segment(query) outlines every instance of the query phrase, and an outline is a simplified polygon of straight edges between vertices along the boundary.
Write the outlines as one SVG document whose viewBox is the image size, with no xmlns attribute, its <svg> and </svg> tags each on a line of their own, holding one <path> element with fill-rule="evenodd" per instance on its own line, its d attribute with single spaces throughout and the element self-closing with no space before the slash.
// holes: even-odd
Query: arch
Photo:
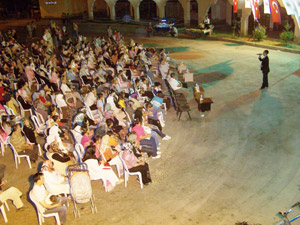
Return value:
<svg viewBox="0 0 300 225">
<path fill-rule="evenodd" d="M 180 2 L 177 0 L 168 0 L 165 5 L 165 17 L 169 18 L 173 18 L 179 21 L 183 20 L 184 15 L 184 11 L 182 6 Z"/>
<path fill-rule="evenodd" d="M 192 25 L 196 25 L 197 27 L 198 23 L 198 2 L 195 0 L 190 0 L 190 24 Z"/>
<path fill-rule="evenodd" d="M 96 19 L 109 18 L 109 8 L 105 0 L 94 0 L 92 6 L 93 15 L 94 19 Z"/>
<path fill-rule="evenodd" d="M 127 0 L 118 0 L 115 4 L 115 12 L 116 18 L 122 18 L 126 15 L 128 15 L 132 17 L 133 17 L 133 7 L 129 1 Z"/>
<path fill-rule="evenodd" d="M 140 18 L 146 20 L 151 20 L 153 18 L 157 17 L 157 8 L 158 8 L 156 4 L 157 3 L 152 0 L 142 0 L 139 6 L 140 14 Z"/>
</svg>

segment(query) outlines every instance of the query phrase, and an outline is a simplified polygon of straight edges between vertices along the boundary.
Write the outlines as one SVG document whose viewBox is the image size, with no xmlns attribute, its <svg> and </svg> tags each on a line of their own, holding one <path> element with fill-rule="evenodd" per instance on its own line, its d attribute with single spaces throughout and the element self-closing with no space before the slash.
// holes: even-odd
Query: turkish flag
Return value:
<svg viewBox="0 0 300 225">
<path fill-rule="evenodd" d="M 252 0 L 252 10 L 254 18 L 254 20 L 258 20 L 260 17 L 259 9 L 258 4 L 258 0 Z"/>
<path fill-rule="evenodd" d="M 238 13 L 238 0 L 233 0 L 233 13 Z"/>
<path fill-rule="evenodd" d="M 278 0 L 270 0 L 270 5 L 272 17 L 273 23 L 279 23 L 281 22 L 280 9 L 279 5 L 277 1 Z"/>
</svg>

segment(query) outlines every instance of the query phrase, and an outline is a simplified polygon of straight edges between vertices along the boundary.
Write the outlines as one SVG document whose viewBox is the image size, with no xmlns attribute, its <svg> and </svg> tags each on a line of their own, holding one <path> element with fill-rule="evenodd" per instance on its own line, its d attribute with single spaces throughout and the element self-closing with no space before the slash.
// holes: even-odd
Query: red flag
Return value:
<svg viewBox="0 0 300 225">
<path fill-rule="evenodd" d="M 277 1 L 278 0 L 270 0 L 270 5 L 272 17 L 273 23 L 279 23 L 281 22 L 280 9 L 279 5 Z"/>
<path fill-rule="evenodd" d="M 238 0 L 233 0 L 233 13 L 238 13 Z"/>
<path fill-rule="evenodd" d="M 259 9 L 258 4 L 258 0 L 252 0 L 252 10 L 254 18 L 254 20 L 258 20 L 260 17 Z"/>
</svg>

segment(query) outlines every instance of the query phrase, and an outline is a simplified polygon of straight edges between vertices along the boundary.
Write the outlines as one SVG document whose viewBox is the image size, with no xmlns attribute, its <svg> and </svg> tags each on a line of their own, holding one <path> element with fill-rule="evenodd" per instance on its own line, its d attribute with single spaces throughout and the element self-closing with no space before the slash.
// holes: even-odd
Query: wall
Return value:
<svg viewBox="0 0 300 225">
<path fill-rule="evenodd" d="M 50 18 L 48 17 L 58 18 L 62 16 L 62 13 L 69 13 L 70 17 L 72 15 L 77 15 L 83 13 L 85 10 L 87 13 L 87 0 L 39 0 L 39 4 L 42 18 Z M 47 4 L 47 2 L 54 2 L 57 4 Z"/>
<path fill-rule="evenodd" d="M 105 0 L 96 0 L 94 4 L 94 12 L 101 11 L 106 11 L 107 9 L 107 2 L 106 4 Z"/>
</svg>

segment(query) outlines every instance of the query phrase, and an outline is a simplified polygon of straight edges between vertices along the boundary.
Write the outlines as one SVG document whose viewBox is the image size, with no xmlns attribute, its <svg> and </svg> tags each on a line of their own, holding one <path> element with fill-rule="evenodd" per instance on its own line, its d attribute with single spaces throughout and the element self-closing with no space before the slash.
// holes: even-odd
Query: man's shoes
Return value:
<svg viewBox="0 0 300 225">
<path fill-rule="evenodd" d="M 152 159 L 156 159 L 161 158 L 161 155 L 156 155 L 158 156 L 152 156 Z"/>
<path fill-rule="evenodd" d="M 157 155 L 161 155 L 161 152 L 159 151 L 157 151 Z"/>
<path fill-rule="evenodd" d="M 163 138 L 161 139 L 163 140 L 170 140 L 171 138 L 171 137 L 167 135 Z"/>
</svg>

